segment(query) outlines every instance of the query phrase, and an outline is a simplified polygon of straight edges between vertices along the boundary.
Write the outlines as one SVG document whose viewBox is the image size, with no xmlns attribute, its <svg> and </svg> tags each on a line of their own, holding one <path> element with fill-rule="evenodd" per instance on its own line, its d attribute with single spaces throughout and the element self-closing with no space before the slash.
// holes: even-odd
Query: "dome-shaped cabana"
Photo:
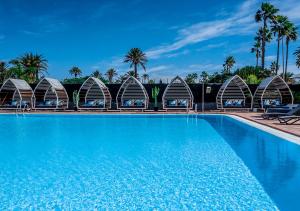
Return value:
<svg viewBox="0 0 300 211">
<path fill-rule="evenodd" d="M 7 109 L 26 108 L 31 108 L 32 106 L 32 101 L 33 91 L 29 84 L 24 80 L 18 79 L 7 79 L 3 84 L 1 88 L 0 89 L 0 108 L 3 109 Z"/>
<path fill-rule="evenodd" d="M 33 101 L 35 110 L 36 109 L 66 109 L 68 108 L 69 98 L 67 93 L 64 87 L 57 79 L 49 78 L 45 78 L 41 79 L 35 88 L 34 91 Z"/>
<path fill-rule="evenodd" d="M 263 80 L 257 88 L 257 89 L 254 95 L 253 106 L 255 108 L 264 108 L 286 104 L 293 104 L 293 99 L 294 101 L 293 95 L 287 83 L 279 76 L 272 76 Z"/>
<path fill-rule="evenodd" d="M 79 90 L 79 99 L 78 106 L 77 104 L 78 109 L 94 110 L 103 109 L 110 109 L 111 107 L 111 99 L 112 101 L 111 95 L 108 89 L 104 83 L 99 79 L 94 77 L 89 77 L 82 85 Z"/>
<path fill-rule="evenodd" d="M 147 92 L 142 84 L 135 78 L 131 76 L 124 81 L 119 90 L 116 98 L 117 108 L 120 109 L 139 109 L 143 110 L 148 108 L 149 100 L 149 98 Z"/>
<path fill-rule="evenodd" d="M 224 82 L 219 90 L 216 98 L 217 108 L 220 109 L 251 109 L 252 107 L 252 101 L 253 99 L 252 94 L 248 86 L 244 80 L 240 77 L 237 75 L 231 77 Z"/>
<path fill-rule="evenodd" d="M 168 110 L 169 109 L 192 109 L 193 107 L 193 102 L 194 98 L 192 93 L 188 85 L 183 79 L 178 76 L 176 76 L 176 77 L 172 79 L 166 88 L 163 94 L 162 100 L 163 108 L 164 109 Z"/>
</svg>

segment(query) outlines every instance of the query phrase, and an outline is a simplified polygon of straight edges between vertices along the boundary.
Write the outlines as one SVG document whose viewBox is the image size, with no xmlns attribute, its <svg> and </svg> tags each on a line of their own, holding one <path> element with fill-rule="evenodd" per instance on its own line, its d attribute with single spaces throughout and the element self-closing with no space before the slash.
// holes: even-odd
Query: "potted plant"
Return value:
<svg viewBox="0 0 300 211">
<path fill-rule="evenodd" d="M 156 85 L 153 89 L 152 87 L 152 98 L 153 98 L 155 102 L 154 107 L 154 111 L 158 111 L 157 98 L 158 95 L 160 90 Z"/>
<path fill-rule="evenodd" d="M 73 93 L 73 107 L 76 112 L 78 109 L 79 95 L 78 91 L 76 89 Z"/>
</svg>

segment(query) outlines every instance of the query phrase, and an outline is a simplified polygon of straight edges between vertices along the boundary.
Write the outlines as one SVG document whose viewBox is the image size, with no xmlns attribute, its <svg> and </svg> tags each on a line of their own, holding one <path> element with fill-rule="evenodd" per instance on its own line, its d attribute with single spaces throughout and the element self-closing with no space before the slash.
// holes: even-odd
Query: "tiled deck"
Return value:
<svg viewBox="0 0 300 211">
<path fill-rule="evenodd" d="M 249 113 L 230 113 L 230 114 L 245 118 L 245 119 L 268 126 L 281 131 L 295 135 L 299 137 L 300 137 L 300 122 L 297 123 L 293 125 L 290 125 L 280 124 L 278 120 L 266 120 L 261 117 L 261 113 L 247 112 Z"/>
</svg>

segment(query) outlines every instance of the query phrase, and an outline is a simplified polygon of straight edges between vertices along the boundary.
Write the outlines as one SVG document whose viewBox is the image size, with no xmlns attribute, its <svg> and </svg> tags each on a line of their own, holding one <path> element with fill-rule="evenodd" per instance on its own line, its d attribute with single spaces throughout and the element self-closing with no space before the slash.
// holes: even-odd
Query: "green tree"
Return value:
<svg viewBox="0 0 300 211">
<path fill-rule="evenodd" d="M 276 64 L 276 72 L 275 70 L 276 75 L 278 74 L 279 66 L 279 56 L 280 46 L 280 42 L 282 39 L 284 31 L 284 26 L 285 26 L 288 19 L 286 16 L 278 15 L 274 17 L 273 24 L 271 27 L 271 30 L 273 33 L 275 37 L 277 34 L 277 47 Z"/>
<path fill-rule="evenodd" d="M 39 75 L 42 74 L 47 71 L 48 66 L 47 62 L 48 62 L 41 54 L 25 53 L 25 54 L 18 58 L 17 57 L 18 63 L 22 66 L 24 73 L 25 77 L 30 81 L 28 82 L 35 82 L 39 80 Z"/>
<path fill-rule="evenodd" d="M 230 74 L 230 72 L 235 63 L 236 63 L 234 57 L 232 56 L 228 56 L 225 61 L 223 65 L 224 70 L 223 71 L 224 74 Z"/>
<path fill-rule="evenodd" d="M 284 77 L 286 81 L 288 79 L 287 76 L 288 55 L 289 51 L 289 45 L 290 41 L 296 41 L 298 37 L 297 28 L 292 22 L 287 21 L 284 28 L 284 34 L 283 34 L 285 37 L 286 51 L 285 62 L 285 66 Z"/>
<path fill-rule="evenodd" d="M 256 75 L 252 74 L 248 75 L 248 77 L 246 79 L 246 83 L 249 84 L 258 84 L 260 82 L 257 77 Z"/>
<path fill-rule="evenodd" d="M 1 83 L 5 82 L 3 81 L 7 79 L 8 71 L 8 67 L 6 63 L 2 61 L 0 61 L 0 83 Z"/>
<path fill-rule="evenodd" d="M 137 71 L 138 66 L 141 66 L 146 72 L 146 66 L 145 66 L 147 62 L 148 61 L 145 53 L 143 53 L 141 49 L 137 48 L 132 48 L 125 56 L 124 62 L 126 63 L 130 63 L 130 68 L 133 67 L 134 69 L 134 77 L 138 78 L 137 77 L 138 75 L 138 69 Z"/>
<path fill-rule="evenodd" d="M 117 77 L 117 73 L 115 69 L 113 68 L 109 68 L 111 69 L 108 69 L 105 75 L 106 75 L 110 84 L 113 83 L 113 79 L 116 75 Z"/>
<path fill-rule="evenodd" d="M 199 76 L 199 81 L 204 82 L 206 83 L 209 79 L 209 75 L 206 71 L 202 71 L 200 75 Z"/>
<path fill-rule="evenodd" d="M 296 65 L 299 69 L 300 67 L 300 47 L 298 47 L 298 48 L 294 53 L 294 54 L 296 57 Z"/>
<path fill-rule="evenodd" d="M 143 83 L 146 83 L 146 81 L 149 81 L 149 75 L 145 73 L 142 75 L 142 79 Z"/>
<path fill-rule="evenodd" d="M 262 38 L 262 43 L 261 41 L 262 46 L 261 51 L 262 49 L 261 61 L 262 65 L 262 69 L 264 69 L 265 65 L 265 55 L 266 37 L 267 33 L 268 25 L 269 22 L 274 20 L 277 12 L 280 10 L 276 8 L 271 4 L 269 3 L 262 3 L 261 6 L 261 8 L 256 12 L 255 17 L 256 22 L 263 22 L 263 28 L 262 26 L 263 31 Z"/>
<path fill-rule="evenodd" d="M 258 66 L 259 57 L 261 56 L 261 42 L 260 40 L 256 40 L 256 41 L 251 49 L 251 53 L 255 53 L 256 59 L 256 66 Z"/>
<path fill-rule="evenodd" d="M 92 74 L 91 76 L 97 78 L 102 78 L 102 74 L 99 70 L 95 70 Z"/>
<path fill-rule="evenodd" d="M 279 67 L 277 64 L 277 62 L 273 61 L 270 66 L 270 70 L 272 73 L 277 75 L 277 71 Z"/>
<path fill-rule="evenodd" d="M 186 83 L 191 84 L 197 83 L 196 82 L 196 81 L 198 77 L 197 73 L 192 73 L 188 74 L 185 78 Z"/>
<path fill-rule="evenodd" d="M 69 72 L 72 76 L 73 74 L 75 78 L 76 78 L 82 74 L 82 72 L 80 68 L 75 66 L 73 67 L 69 70 Z"/>
</svg>

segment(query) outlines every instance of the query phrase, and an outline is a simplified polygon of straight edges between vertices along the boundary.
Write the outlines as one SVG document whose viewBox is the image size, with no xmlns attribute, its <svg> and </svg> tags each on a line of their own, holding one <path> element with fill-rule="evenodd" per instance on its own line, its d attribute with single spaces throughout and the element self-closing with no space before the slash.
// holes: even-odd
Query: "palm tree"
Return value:
<svg viewBox="0 0 300 211">
<path fill-rule="evenodd" d="M 39 80 L 39 74 L 46 72 L 46 71 L 48 67 L 47 60 L 41 55 L 39 54 L 27 53 L 17 59 L 22 66 L 24 71 L 24 72 L 31 81 L 31 82 L 35 82 Z"/>
<path fill-rule="evenodd" d="M 149 81 L 149 75 L 145 73 L 142 75 L 143 83 L 146 83 L 146 81 Z"/>
<path fill-rule="evenodd" d="M 284 33 L 283 35 L 285 36 L 286 52 L 285 67 L 284 76 L 287 81 L 287 71 L 288 59 L 289 43 L 291 41 L 296 41 L 298 37 L 297 28 L 292 22 L 287 21 L 284 28 Z"/>
<path fill-rule="evenodd" d="M 0 83 L 4 83 L 3 82 L 6 78 L 8 72 L 8 68 L 6 63 L 2 61 L 0 61 Z"/>
<path fill-rule="evenodd" d="M 102 77 L 102 73 L 98 70 L 95 70 L 92 74 L 93 77 L 97 78 L 101 78 Z"/>
<path fill-rule="evenodd" d="M 268 26 L 268 22 L 274 20 L 276 14 L 279 10 L 269 3 L 263 3 L 262 2 L 261 7 L 256 13 L 255 18 L 256 22 L 263 22 L 263 27 L 262 46 L 262 56 L 261 54 L 262 69 L 264 69 L 265 63 L 265 51 L 266 41 L 266 37 Z"/>
<path fill-rule="evenodd" d="M 105 75 L 106 75 L 109 81 L 109 83 L 113 83 L 113 79 L 116 75 L 117 77 L 117 73 L 115 69 L 113 68 L 109 68 L 111 69 L 108 69 Z"/>
<path fill-rule="evenodd" d="M 277 62 L 273 61 L 270 66 L 270 69 L 272 73 L 277 75 L 278 66 L 276 65 L 278 65 Z"/>
<path fill-rule="evenodd" d="M 226 74 L 230 74 L 231 69 L 234 65 L 236 63 L 234 57 L 232 56 L 228 56 L 226 59 L 224 65 L 223 63 L 224 71 L 223 73 Z"/>
<path fill-rule="evenodd" d="M 251 49 L 251 53 L 255 53 L 256 59 L 256 67 L 258 67 L 258 62 L 259 58 L 261 55 L 261 42 L 260 40 L 256 40 L 256 41 L 252 48 Z"/>
<path fill-rule="evenodd" d="M 134 77 L 138 78 L 136 77 L 138 76 L 137 72 L 137 67 L 140 65 L 146 72 L 146 68 L 145 66 L 147 62 L 148 61 L 145 53 L 143 53 L 141 49 L 137 48 L 132 48 L 125 56 L 124 62 L 126 63 L 130 63 L 130 67 L 134 67 Z"/>
<path fill-rule="evenodd" d="M 130 76 L 134 77 L 138 79 L 139 77 L 138 73 L 137 75 L 135 75 L 135 71 L 133 70 L 131 70 L 127 72 L 126 75 L 127 77 Z"/>
<path fill-rule="evenodd" d="M 273 33 L 275 37 L 277 34 L 277 49 L 276 66 L 276 75 L 278 74 L 279 66 L 279 57 L 280 45 L 280 41 L 282 38 L 284 31 L 284 26 L 288 20 L 289 19 L 285 16 L 284 16 L 279 15 L 275 16 L 272 27 L 271 26 L 271 30 Z"/>
<path fill-rule="evenodd" d="M 298 47 L 298 48 L 294 53 L 294 54 L 296 57 L 296 65 L 299 69 L 300 67 L 300 47 Z"/>
<path fill-rule="evenodd" d="M 69 70 L 69 72 L 72 76 L 73 74 L 75 78 L 76 78 L 82 74 L 82 71 L 79 69 L 81 68 L 79 68 L 75 66 L 73 67 Z"/>
</svg>

